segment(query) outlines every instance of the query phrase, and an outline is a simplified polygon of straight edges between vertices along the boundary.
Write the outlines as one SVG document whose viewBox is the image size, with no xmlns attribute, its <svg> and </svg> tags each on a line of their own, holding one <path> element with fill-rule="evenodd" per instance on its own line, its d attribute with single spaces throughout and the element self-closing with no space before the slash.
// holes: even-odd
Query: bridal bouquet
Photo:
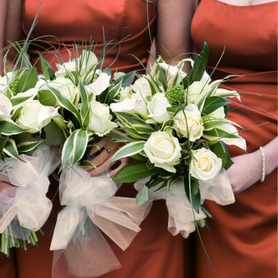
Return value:
<svg viewBox="0 0 278 278">
<path fill-rule="evenodd" d="M 0 181 L 10 183 L 14 186 L 8 187 L 0 192 L 0 212 L 1 222 L 0 226 L 1 240 L 1 251 L 8 256 L 10 247 L 21 247 L 26 249 L 26 242 L 37 246 L 37 238 L 35 232 L 39 230 L 47 219 L 52 207 L 52 203 L 46 196 L 49 184 L 48 175 L 55 169 L 54 154 L 49 147 L 43 144 L 43 137 L 44 129 L 58 114 L 58 108 L 44 105 L 39 100 L 39 96 L 43 89 L 45 81 L 39 79 L 36 68 L 32 67 L 30 68 L 24 68 L 6 73 L 4 77 L 0 77 Z"/>
<path fill-rule="evenodd" d="M 91 149 L 102 137 L 110 134 L 117 126 L 109 106 L 118 96 L 123 85 L 130 86 L 132 79 L 133 73 L 125 75 L 118 73 L 115 79 L 111 79 L 109 69 L 105 71 L 99 68 L 100 61 L 90 49 L 86 50 L 81 47 L 69 61 L 57 64 L 58 71 L 54 72 L 43 58 L 40 59 L 46 83 L 44 87 L 43 99 L 55 107 L 59 108 L 59 114 L 54 121 L 50 122 L 45 130 L 46 144 L 57 146 L 61 143 L 61 163 L 60 168 L 61 172 L 59 194 L 62 210 L 59 212 L 50 249 L 55 251 L 54 255 L 53 274 L 62 271 L 61 266 L 66 264 L 70 273 L 78 276 L 81 272 L 90 275 L 99 275 L 120 267 L 119 262 L 99 230 L 99 228 L 124 250 L 128 247 L 133 239 L 140 230 L 139 225 L 144 218 L 149 208 L 148 204 L 138 208 L 135 199 L 130 198 L 114 197 L 119 186 L 104 173 L 93 177 L 85 170 L 81 166 L 96 168 L 92 163 Z M 87 259 L 88 263 L 84 269 L 84 263 Z"/>
<path fill-rule="evenodd" d="M 229 97 L 236 97 L 240 99 L 239 94 L 235 91 L 228 91 L 217 87 L 229 77 L 211 82 L 209 75 L 205 72 L 208 56 L 208 47 L 205 43 L 202 52 L 198 54 L 195 60 L 185 59 L 175 66 L 168 65 L 161 58 L 157 59 L 149 74 L 139 76 L 134 85 L 121 89 L 121 97 L 118 102 L 110 105 L 117 118 L 117 122 L 120 127 L 120 131 L 114 131 L 114 140 L 126 143 L 114 156 L 111 161 L 126 157 L 132 157 L 138 160 L 121 169 L 114 177 L 115 182 L 136 182 L 135 186 L 139 191 L 137 197 L 138 206 L 153 199 L 165 199 L 168 207 L 169 215 L 168 229 L 174 235 L 180 233 L 185 237 L 195 230 L 194 222 L 202 226 L 206 224 L 204 218 L 210 215 L 203 204 L 205 199 L 213 200 L 222 205 L 234 202 L 234 196 L 227 176 L 225 172 L 232 164 L 227 150 L 226 145 L 235 145 L 245 150 L 246 146 L 245 140 L 239 136 L 236 126 L 241 127 L 236 123 L 232 122 L 226 118 L 228 111 Z M 192 70 L 187 73 L 181 71 L 185 62 L 191 62 Z"/>
</svg>

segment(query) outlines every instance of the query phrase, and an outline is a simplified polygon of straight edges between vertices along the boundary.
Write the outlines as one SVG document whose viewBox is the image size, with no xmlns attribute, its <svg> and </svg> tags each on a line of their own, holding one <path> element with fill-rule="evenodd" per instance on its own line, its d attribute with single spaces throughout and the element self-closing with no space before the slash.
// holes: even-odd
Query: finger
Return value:
<svg viewBox="0 0 278 278">
<path fill-rule="evenodd" d="M 114 143 L 110 143 L 112 144 L 108 144 L 105 149 L 101 149 L 103 150 L 95 157 L 91 160 L 90 161 L 97 167 L 101 166 L 102 164 L 108 160 L 110 161 L 112 157 L 116 152 L 118 149 L 118 145 Z M 88 166 L 82 168 L 87 171 L 92 170 L 92 168 Z"/>
<path fill-rule="evenodd" d="M 90 156 L 94 155 L 97 152 L 101 149 L 105 148 L 111 139 L 111 137 L 107 136 L 104 137 L 98 142 L 94 144 L 95 146 L 92 147 L 90 152 Z"/>
<path fill-rule="evenodd" d="M 108 173 L 108 176 L 111 178 L 113 178 L 118 171 L 128 164 L 129 160 L 129 158 L 127 158 L 129 157 L 123 158 L 119 160 L 117 160 L 121 162 L 119 166 Z"/>
<path fill-rule="evenodd" d="M 105 162 L 100 165 L 95 169 L 90 170 L 88 171 L 89 173 L 92 177 L 102 173 L 103 172 L 107 171 L 108 169 L 108 165 L 111 167 L 112 166 L 117 162 L 115 161 L 110 164 L 109 164 L 110 160 L 106 160 Z"/>
</svg>

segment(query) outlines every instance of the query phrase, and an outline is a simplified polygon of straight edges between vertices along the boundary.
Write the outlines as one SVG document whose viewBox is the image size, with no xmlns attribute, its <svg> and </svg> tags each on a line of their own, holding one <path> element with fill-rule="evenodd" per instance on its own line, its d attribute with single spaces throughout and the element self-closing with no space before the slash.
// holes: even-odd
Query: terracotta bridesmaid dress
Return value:
<svg viewBox="0 0 278 278">
<path fill-rule="evenodd" d="M 202 47 L 205 40 L 208 44 L 210 52 L 209 65 L 210 70 L 215 66 L 225 46 L 225 53 L 213 77 L 215 80 L 230 74 L 243 75 L 224 83 L 224 88 L 241 92 L 248 92 L 256 94 L 242 94 L 242 103 L 247 106 L 260 108 L 247 108 L 234 110 L 229 113 L 229 118 L 246 128 L 248 128 L 268 122 L 269 123 L 240 133 L 247 140 L 248 152 L 252 152 L 265 145 L 277 135 L 277 119 L 263 110 L 277 115 L 277 2 L 273 2 L 251 6 L 233 6 L 214 0 L 201 0 L 192 22 L 192 33 L 193 43 L 198 53 Z M 264 183 L 258 182 L 246 190 L 236 195 L 236 202 L 232 205 L 223 207 L 207 201 L 206 206 L 216 219 L 208 222 L 212 232 L 202 230 L 201 235 L 215 271 L 212 272 L 198 239 L 196 240 L 197 248 L 196 267 L 197 277 L 232 278 L 250 277 L 255 278 L 277 278 L 277 170 L 266 176 Z M 230 156 L 236 156 L 244 153 L 238 148 L 230 148 Z M 238 101 L 232 99 L 231 109 L 241 106 Z"/>
<path fill-rule="evenodd" d="M 47 0 L 42 2 L 38 18 L 38 23 L 32 34 L 31 38 L 43 36 L 42 39 L 57 47 L 57 38 L 69 48 L 72 48 L 72 42 L 90 41 L 90 36 L 97 45 L 95 50 L 96 56 L 100 53 L 104 41 L 109 41 L 113 39 L 124 40 L 120 45 L 115 47 L 105 58 L 103 67 L 111 66 L 112 71 L 118 70 L 126 72 L 142 68 L 135 58 L 128 54 L 133 54 L 146 64 L 150 47 L 150 41 L 148 29 L 146 1 L 140 0 L 100 0 L 96 1 L 90 0 L 69 0 L 65 1 Z M 121 269 L 106 274 L 100 277 L 107 278 L 184 278 L 184 242 L 181 236 L 173 237 L 167 230 L 168 213 L 164 202 L 156 202 L 147 218 L 141 225 L 142 229 L 127 250 L 123 251 L 109 239 L 108 242 L 122 265 Z M 28 245 L 28 251 L 20 249 L 15 249 L 17 278 L 51 278 L 52 254 L 49 250 L 51 238 L 51 223 L 44 237 L 39 237 L 39 249 Z M 22 13 L 23 22 L 22 24 L 24 32 L 27 33 L 35 16 L 40 0 L 23 0 Z M 153 37 L 155 32 L 156 20 L 156 2 L 152 0 L 148 7 L 151 32 Z M 122 186 L 118 195 L 128 197 L 134 197 L 136 193 L 131 184 Z M 7 264 L 7 274 L 1 273 L 2 265 L 0 271 L 0 278 L 13 278 L 12 272 L 15 266 L 11 266 L 12 257 Z M 38 45 L 32 44 L 29 53 L 33 64 L 38 57 L 37 51 L 42 50 Z M 60 60 L 68 61 L 68 52 L 62 45 L 59 51 Z M 54 66 L 57 61 L 52 54 L 44 54 L 45 58 Z M 53 196 L 58 187 L 52 179 L 49 194 Z M 8 261 L 0 254 L 1 264 Z M 116 44 L 110 43 L 108 50 Z M 62 278 L 75 278 L 71 275 Z M 38 62 L 37 67 L 41 69 Z M 54 207 L 52 215 L 55 213 Z M 56 198 L 54 202 L 58 203 Z"/>
</svg>

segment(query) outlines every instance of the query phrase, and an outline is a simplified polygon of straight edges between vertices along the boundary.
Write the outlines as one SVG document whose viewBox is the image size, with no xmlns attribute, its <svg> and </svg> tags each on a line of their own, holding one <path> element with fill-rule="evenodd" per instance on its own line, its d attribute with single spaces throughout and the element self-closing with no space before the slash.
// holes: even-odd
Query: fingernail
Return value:
<svg viewBox="0 0 278 278">
<path fill-rule="evenodd" d="M 107 177 L 112 179 L 114 175 L 112 173 L 108 173 L 107 176 Z"/>
</svg>

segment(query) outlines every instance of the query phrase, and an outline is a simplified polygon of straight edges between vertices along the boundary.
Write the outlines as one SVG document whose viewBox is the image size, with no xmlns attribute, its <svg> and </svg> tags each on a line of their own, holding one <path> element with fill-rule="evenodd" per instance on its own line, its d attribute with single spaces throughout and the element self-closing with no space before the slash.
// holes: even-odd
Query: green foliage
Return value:
<svg viewBox="0 0 278 278">
<path fill-rule="evenodd" d="M 182 85 L 179 84 L 174 86 L 167 92 L 166 96 L 167 100 L 168 100 L 172 107 L 183 103 L 184 101 L 184 89 Z"/>
<path fill-rule="evenodd" d="M 156 172 L 157 171 L 148 169 L 146 162 L 142 162 L 139 161 L 128 164 L 117 172 L 113 179 L 116 182 L 121 182 L 128 183 L 137 181 L 140 179 L 148 177 L 156 173 Z"/>
</svg>

